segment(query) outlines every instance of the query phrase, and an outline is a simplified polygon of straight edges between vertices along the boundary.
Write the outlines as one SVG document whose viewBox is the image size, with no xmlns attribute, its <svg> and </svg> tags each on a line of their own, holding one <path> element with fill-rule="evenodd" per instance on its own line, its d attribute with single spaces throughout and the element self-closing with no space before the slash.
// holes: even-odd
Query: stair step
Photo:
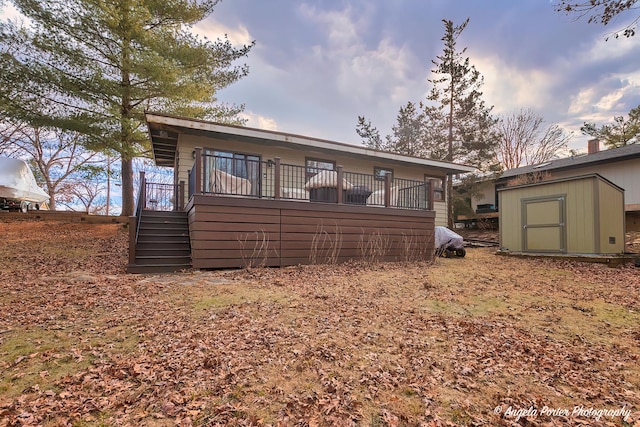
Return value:
<svg viewBox="0 0 640 427">
<path fill-rule="evenodd" d="M 159 228 L 164 227 L 168 227 L 181 228 L 188 229 L 189 226 L 187 222 L 182 223 L 170 221 L 145 221 L 140 221 L 139 227 L 145 227 L 149 228 L 149 227 L 153 228 L 155 227 Z"/>
<path fill-rule="evenodd" d="M 171 265 L 186 264 L 190 265 L 191 261 L 191 256 L 184 257 L 178 256 L 138 256 L 136 255 L 135 265 L 163 265 L 167 264 Z"/>
<path fill-rule="evenodd" d="M 187 239 L 178 242 L 174 241 L 165 241 L 143 242 L 138 242 L 136 246 L 137 251 L 138 250 L 185 250 L 190 251 L 190 245 Z"/>
<path fill-rule="evenodd" d="M 159 217 L 185 217 L 187 216 L 186 212 L 176 211 L 165 211 L 147 210 L 143 210 L 142 212 L 142 216 L 145 217 L 152 217 L 150 216 Z"/>
<path fill-rule="evenodd" d="M 189 232 L 188 228 L 180 227 L 182 228 L 166 227 L 141 227 L 138 231 L 138 235 L 160 235 L 189 236 Z"/>
<path fill-rule="evenodd" d="M 172 234 L 138 234 L 138 243 L 165 243 L 169 242 L 182 243 L 190 243 L 190 239 L 188 234 L 182 234 L 178 235 Z"/>
<path fill-rule="evenodd" d="M 163 248 L 143 249 L 145 248 L 136 248 L 136 257 L 163 257 L 167 256 L 180 257 L 190 258 L 191 252 L 188 247 L 185 249 Z"/>
</svg>

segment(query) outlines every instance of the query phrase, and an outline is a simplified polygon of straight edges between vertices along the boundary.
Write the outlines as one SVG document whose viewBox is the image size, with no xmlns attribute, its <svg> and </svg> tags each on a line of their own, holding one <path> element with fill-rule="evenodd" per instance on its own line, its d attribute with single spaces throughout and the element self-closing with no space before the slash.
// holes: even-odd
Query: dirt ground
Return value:
<svg viewBox="0 0 640 427">
<path fill-rule="evenodd" d="M 513 258 L 495 255 L 493 248 L 470 248 L 465 258 L 436 259 L 433 263 L 312 266 L 270 269 L 188 272 L 172 275 L 138 276 L 125 274 L 127 235 L 122 226 L 33 221 L 3 221 L 0 217 L 0 426 L 93 426 L 188 426 L 263 425 L 284 426 L 597 425 L 640 426 L 640 268 Z"/>
</svg>

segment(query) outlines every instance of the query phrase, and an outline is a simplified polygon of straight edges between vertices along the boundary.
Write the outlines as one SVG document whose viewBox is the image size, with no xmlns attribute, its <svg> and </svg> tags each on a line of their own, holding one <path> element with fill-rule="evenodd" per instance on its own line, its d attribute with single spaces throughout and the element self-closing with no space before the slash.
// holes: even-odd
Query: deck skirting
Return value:
<svg viewBox="0 0 640 427">
<path fill-rule="evenodd" d="M 205 269 L 337 263 L 358 259 L 369 261 L 412 261 L 432 259 L 434 250 L 434 229 L 435 211 L 413 210 L 327 203 L 318 203 L 206 195 L 194 195 L 187 206 L 192 254 L 192 267 Z"/>
</svg>

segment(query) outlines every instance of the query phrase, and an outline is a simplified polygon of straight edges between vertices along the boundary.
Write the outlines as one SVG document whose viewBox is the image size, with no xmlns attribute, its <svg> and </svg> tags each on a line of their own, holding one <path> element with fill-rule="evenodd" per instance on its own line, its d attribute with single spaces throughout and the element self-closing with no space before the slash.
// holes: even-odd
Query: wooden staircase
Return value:
<svg viewBox="0 0 640 427">
<path fill-rule="evenodd" d="M 135 251 L 131 256 L 127 271 L 131 273 L 154 273 L 175 272 L 191 268 L 191 254 L 188 219 L 185 212 L 143 210 L 141 213 L 135 242 L 129 242 L 135 246 Z"/>
</svg>

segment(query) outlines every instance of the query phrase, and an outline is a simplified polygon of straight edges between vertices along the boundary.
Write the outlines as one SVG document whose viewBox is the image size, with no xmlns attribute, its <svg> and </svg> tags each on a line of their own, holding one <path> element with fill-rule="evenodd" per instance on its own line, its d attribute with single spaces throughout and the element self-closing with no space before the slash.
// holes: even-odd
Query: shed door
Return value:
<svg viewBox="0 0 640 427">
<path fill-rule="evenodd" d="M 565 196 L 556 196 L 534 199 L 527 199 L 522 201 L 523 223 L 523 247 L 525 252 L 557 252 L 562 253 L 566 252 L 565 235 Z"/>
</svg>

